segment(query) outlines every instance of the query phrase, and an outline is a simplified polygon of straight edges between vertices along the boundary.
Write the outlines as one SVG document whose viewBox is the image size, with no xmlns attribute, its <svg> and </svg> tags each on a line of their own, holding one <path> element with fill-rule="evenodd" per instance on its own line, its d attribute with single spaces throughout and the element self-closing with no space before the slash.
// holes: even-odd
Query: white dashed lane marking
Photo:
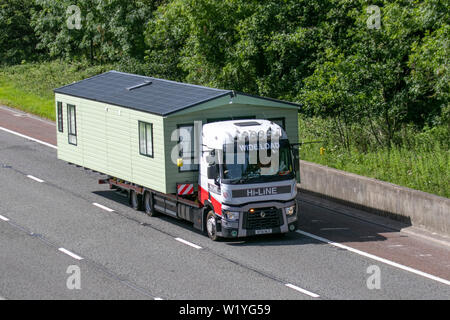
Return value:
<svg viewBox="0 0 450 320">
<path fill-rule="evenodd" d="M 196 249 L 201 249 L 203 248 L 197 245 L 192 243 L 180 238 L 175 238 L 175 240 L 187 245 L 192 247 Z"/>
<path fill-rule="evenodd" d="M 45 181 L 36 177 L 35 177 L 31 175 L 27 175 L 28 178 L 40 183 L 44 183 Z"/>
<path fill-rule="evenodd" d="M 61 248 L 57 249 L 61 252 L 62 252 L 68 255 L 77 260 L 83 260 L 83 258 L 73 253 L 68 250 L 63 248 Z"/>
<path fill-rule="evenodd" d="M 292 289 L 307 295 L 313 297 L 313 298 L 317 298 L 321 297 L 319 295 L 309 291 L 301 288 L 292 284 L 286 284 L 284 285 Z"/>
<path fill-rule="evenodd" d="M 97 203 L 93 203 L 93 205 L 99 208 L 109 212 L 114 212 L 114 210 L 102 205 Z"/>
</svg>

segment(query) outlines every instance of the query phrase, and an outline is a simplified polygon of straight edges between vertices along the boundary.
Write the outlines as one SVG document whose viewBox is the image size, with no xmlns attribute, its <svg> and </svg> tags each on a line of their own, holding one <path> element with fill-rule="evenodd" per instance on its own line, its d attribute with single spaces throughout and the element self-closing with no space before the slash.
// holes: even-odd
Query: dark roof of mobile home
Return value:
<svg viewBox="0 0 450 320">
<path fill-rule="evenodd" d="M 228 95 L 234 95 L 233 90 L 224 90 L 183 83 L 143 76 L 114 71 L 110 71 L 99 75 L 55 89 L 53 92 L 124 107 L 147 112 L 163 116 L 165 116 L 208 101 Z M 291 103 L 268 98 L 256 97 L 294 105 L 299 106 Z"/>
</svg>

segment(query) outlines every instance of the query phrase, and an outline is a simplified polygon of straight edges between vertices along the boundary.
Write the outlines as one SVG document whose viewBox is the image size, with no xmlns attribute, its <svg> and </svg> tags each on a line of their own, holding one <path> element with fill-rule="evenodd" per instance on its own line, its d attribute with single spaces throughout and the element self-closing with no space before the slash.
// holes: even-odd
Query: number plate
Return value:
<svg viewBox="0 0 450 320">
<path fill-rule="evenodd" d="M 272 229 L 263 229 L 259 230 L 256 230 L 255 233 L 257 235 L 265 234 L 269 234 L 273 232 Z"/>
</svg>

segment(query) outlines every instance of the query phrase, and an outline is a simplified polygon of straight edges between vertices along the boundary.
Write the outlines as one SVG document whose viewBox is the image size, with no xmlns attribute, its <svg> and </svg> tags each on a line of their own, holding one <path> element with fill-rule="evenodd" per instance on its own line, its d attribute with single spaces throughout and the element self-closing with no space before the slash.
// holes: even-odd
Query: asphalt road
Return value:
<svg viewBox="0 0 450 320">
<path fill-rule="evenodd" d="M 128 207 L 123 196 L 98 183 L 99 175 L 56 159 L 55 149 L 10 133 L 0 130 L 0 297 L 9 299 L 236 299 L 450 299 L 450 247 L 329 210 L 306 198 L 301 198 L 300 233 L 290 234 L 286 237 L 268 236 L 232 241 L 213 242 L 193 229 L 189 224 L 166 217 L 151 218 Z M 78 266 L 80 274 L 81 289 L 68 289 L 69 266 Z M 371 265 L 380 271 L 379 289 L 369 289 L 367 283 Z"/>
</svg>

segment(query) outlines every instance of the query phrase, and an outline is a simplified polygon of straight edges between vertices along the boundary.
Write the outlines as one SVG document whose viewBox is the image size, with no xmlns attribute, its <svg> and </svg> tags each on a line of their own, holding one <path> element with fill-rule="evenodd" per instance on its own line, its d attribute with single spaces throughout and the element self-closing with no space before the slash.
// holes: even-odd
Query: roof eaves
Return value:
<svg viewBox="0 0 450 320">
<path fill-rule="evenodd" d="M 216 96 L 205 99 L 201 101 L 195 102 L 195 103 L 184 106 L 176 110 L 171 111 L 167 113 L 164 113 L 163 116 L 167 116 L 172 115 L 179 112 L 186 110 L 186 109 L 194 107 L 207 102 L 229 95 L 233 94 L 233 91 L 230 90 L 230 91 L 223 92 L 223 93 Z"/>
<path fill-rule="evenodd" d="M 145 76 L 127 73 L 114 70 L 110 71 L 110 72 L 124 75 L 140 77 L 147 79 L 150 79 L 158 81 L 170 83 L 180 85 L 197 88 L 206 89 L 212 90 L 220 92 L 228 92 L 229 90 L 215 88 L 198 85 L 186 83 L 170 80 L 152 77 Z"/>
<path fill-rule="evenodd" d="M 92 79 L 99 77 L 103 75 L 105 75 L 112 72 L 113 71 L 110 71 L 103 73 L 92 76 L 88 78 L 83 79 L 63 86 L 58 88 L 55 88 L 53 91 L 56 93 L 62 93 L 64 92 L 59 92 L 59 90 L 66 88 L 84 81 Z"/>
<path fill-rule="evenodd" d="M 164 114 L 163 113 L 153 112 L 146 110 L 145 110 L 138 108 L 125 105 L 114 103 L 93 98 L 87 98 L 80 95 L 78 95 L 66 93 L 61 92 L 60 94 L 68 96 L 77 98 L 84 99 L 101 103 L 104 103 L 113 106 L 121 107 L 138 111 L 155 115 L 160 116 L 164 116 Z"/>
<path fill-rule="evenodd" d="M 298 107 L 299 108 L 303 107 L 302 106 L 301 104 L 291 102 L 277 99 L 266 97 L 256 95 L 240 92 L 236 92 L 236 94 L 241 95 L 247 96 L 255 98 L 260 99 L 271 101 L 279 103 L 286 104 Z"/>
</svg>

